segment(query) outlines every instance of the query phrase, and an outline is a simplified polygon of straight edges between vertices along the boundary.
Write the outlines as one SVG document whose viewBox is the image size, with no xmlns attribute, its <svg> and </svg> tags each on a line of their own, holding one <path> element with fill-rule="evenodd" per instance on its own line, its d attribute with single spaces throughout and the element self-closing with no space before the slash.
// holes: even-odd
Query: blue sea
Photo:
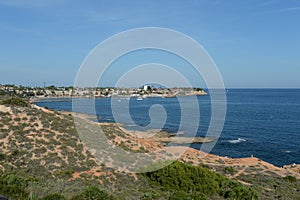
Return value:
<svg viewBox="0 0 300 200">
<path fill-rule="evenodd" d="M 223 156 L 234 157 L 232 158 L 254 156 L 278 166 L 295 163 L 300 163 L 300 89 L 229 89 L 227 92 L 227 110 L 224 127 L 220 137 L 215 146 L 210 153 Z M 181 112 L 179 102 L 177 98 L 146 98 L 139 102 L 136 98 L 129 99 L 129 112 L 132 119 L 136 125 L 143 127 L 147 126 L 150 122 L 149 110 L 152 105 L 159 105 L 163 106 L 166 112 L 167 116 L 163 129 L 171 133 L 178 131 L 181 118 Z M 82 108 L 81 110 L 89 115 L 93 113 L 84 107 L 95 102 L 95 108 L 99 122 L 111 122 L 115 121 L 112 114 L 111 105 L 112 98 L 100 98 L 93 99 L 86 98 L 76 99 L 76 100 Z M 196 97 L 199 103 L 200 113 L 200 120 L 197 135 L 204 136 L 208 128 L 211 118 L 211 110 L 210 95 Z M 72 111 L 72 101 L 65 99 L 60 99 L 63 101 L 58 101 L 36 102 L 36 105 L 50 108 L 56 110 Z M 134 128 L 134 124 L 130 124 L 125 118 L 122 122 L 130 129 Z M 201 144 L 193 144 L 191 147 L 199 149 Z M 117 113 L 120 118 L 127 113 Z M 183 97 L 186 102 L 192 97 Z M 125 100 L 121 98 L 117 99 L 113 99 L 120 102 Z"/>
</svg>

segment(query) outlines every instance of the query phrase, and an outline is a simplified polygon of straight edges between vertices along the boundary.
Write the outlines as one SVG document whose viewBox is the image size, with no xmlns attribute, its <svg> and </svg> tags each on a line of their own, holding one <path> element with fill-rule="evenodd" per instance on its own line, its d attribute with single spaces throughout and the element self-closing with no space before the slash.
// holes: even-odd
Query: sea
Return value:
<svg viewBox="0 0 300 200">
<path fill-rule="evenodd" d="M 300 89 L 226 89 L 227 108 L 224 125 L 221 134 L 214 147 L 209 153 L 236 158 L 254 156 L 277 166 L 281 166 L 294 163 L 300 163 Z M 149 124 L 152 124 L 151 128 L 158 128 L 151 121 L 151 107 L 159 105 L 158 112 L 162 106 L 166 117 L 163 126 L 159 125 L 163 130 L 172 133 L 176 133 L 179 129 L 184 132 L 184 127 L 179 127 L 182 119 L 182 111 L 180 105 L 180 101 L 177 97 L 171 98 L 150 97 L 142 100 L 135 98 L 76 98 L 76 104 L 80 111 L 87 114 L 93 114 L 93 111 L 89 108 L 92 104 L 97 116 L 97 121 L 102 122 L 119 122 L 124 124 L 128 129 L 143 128 L 149 128 Z M 191 115 L 191 122 L 195 117 L 199 117 L 199 122 L 197 132 L 197 136 L 205 136 L 207 132 L 211 119 L 211 99 L 210 94 L 196 97 L 199 107 L 199 116 Z M 37 102 L 36 105 L 60 111 L 72 111 L 72 100 L 67 98 L 57 99 Z M 126 101 L 128 104 L 128 109 L 117 109 L 117 111 L 112 112 L 111 106 Z M 185 102 L 194 101 L 195 97 L 187 97 L 181 97 Z M 192 144 L 191 147 L 200 150 L 201 144 Z M 114 101 L 118 103 L 111 103 Z"/>
</svg>

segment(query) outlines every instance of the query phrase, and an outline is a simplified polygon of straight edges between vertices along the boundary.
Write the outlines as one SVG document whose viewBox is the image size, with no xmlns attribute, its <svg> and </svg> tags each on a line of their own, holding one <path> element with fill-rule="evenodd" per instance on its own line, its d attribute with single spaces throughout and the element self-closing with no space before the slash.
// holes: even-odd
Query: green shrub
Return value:
<svg viewBox="0 0 300 200">
<path fill-rule="evenodd" d="M 248 188 L 243 185 L 235 180 L 226 179 L 221 182 L 221 188 L 223 188 L 221 195 L 227 199 L 247 200 L 250 199 L 258 199 L 258 194 L 252 188 Z"/>
<path fill-rule="evenodd" d="M 236 181 L 231 180 L 220 174 L 213 172 L 206 168 L 193 166 L 182 163 L 176 160 L 175 162 L 159 170 L 151 172 L 144 173 L 143 175 L 147 177 L 150 183 L 161 187 L 162 190 L 167 191 L 173 191 L 183 199 L 194 199 L 193 195 L 202 197 L 199 199 L 205 199 L 205 196 L 213 196 L 217 195 L 222 196 L 226 198 L 239 199 L 258 199 L 257 192 L 247 187 Z"/>
<path fill-rule="evenodd" d="M 70 200 L 103 200 L 110 199 L 110 197 L 108 193 L 99 189 L 98 187 L 94 186 L 89 186 L 91 187 L 87 187 L 81 194 L 75 196 Z"/>
<path fill-rule="evenodd" d="M 181 190 L 186 192 L 191 191 L 199 191 L 205 194 L 211 195 L 219 192 L 220 189 L 217 181 L 214 180 L 220 179 L 217 174 L 215 174 L 206 169 L 192 166 L 181 163 L 182 162 L 175 161 L 175 162 L 162 169 L 153 172 L 149 172 L 145 174 L 149 179 L 153 183 L 159 183 L 161 187 L 167 190 L 173 190 L 177 191 Z"/>
<path fill-rule="evenodd" d="M 0 194 L 8 196 L 9 198 L 16 199 L 25 199 L 27 198 L 29 194 L 25 191 L 25 187 L 27 186 L 27 181 L 24 179 L 16 175 L 12 174 L 1 174 L 0 177 Z"/>
<path fill-rule="evenodd" d="M 71 177 L 74 172 L 74 170 L 66 169 L 68 170 L 60 170 L 56 172 L 55 171 L 55 175 L 61 178 L 68 178 L 66 179 L 70 178 L 71 178 Z"/>
<path fill-rule="evenodd" d="M 201 193 L 197 192 L 196 192 L 192 194 L 187 193 L 182 191 L 177 191 L 175 192 L 171 195 L 170 200 L 195 200 L 193 199 L 202 200 L 207 200 L 207 197 Z"/>
<path fill-rule="evenodd" d="M 66 196 L 65 198 L 63 195 L 56 193 L 54 194 L 50 194 L 42 198 L 42 200 L 66 200 Z"/>
<path fill-rule="evenodd" d="M 231 167 L 226 166 L 224 169 L 224 172 L 227 174 L 231 174 L 232 176 L 235 172 L 235 169 L 234 168 L 230 166 Z"/>
<path fill-rule="evenodd" d="M 5 154 L 1 153 L 0 154 L 0 161 L 5 160 L 6 156 Z"/>
<path fill-rule="evenodd" d="M 297 181 L 296 177 L 288 175 L 289 176 L 284 177 L 283 179 L 289 182 L 296 182 Z"/>
<path fill-rule="evenodd" d="M 161 197 L 161 195 L 158 191 L 152 190 L 150 191 L 146 191 L 141 199 L 156 199 L 160 197 Z"/>
<path fill-rule="evenodd" d="M 14 97 L 15 98 L 10 98 L 2 101 L 3 104 L 6 105 L 19 106 L 24 107 L 28 107 L 29 105 L 29 103 L 25 100 L 20 98 Z"/>
</svg>

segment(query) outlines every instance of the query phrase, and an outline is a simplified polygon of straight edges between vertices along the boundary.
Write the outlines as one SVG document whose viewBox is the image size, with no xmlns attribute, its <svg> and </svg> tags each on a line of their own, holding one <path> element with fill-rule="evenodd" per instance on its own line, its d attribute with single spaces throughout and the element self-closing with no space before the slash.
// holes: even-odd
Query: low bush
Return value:
<svg viewBox="0 0 300 200">
<path fill-rule="evenodd" d="M 0 177 L 0 193 L 1 195 L 5 195 L 10 198 L 18 200 L 26 199 L 27 198 L 29 194 L 25 191 L 25 187 L 27 186 L 27 181 L 24 179 L 16 175 L 12 174 L 1 174 Z"/>
<path fill-rule="evenodd" d="M 66 197 L 63 196 L 63 195 L 56 193 L 54 194 L 50 194 L 42 198 L 41 200 L 67 200 Z"/>
<path fill-rule="evenodd" d="M 94 186 L 89 186 L 91 187 L 87 187 L 81 194 L 75 196 L 70 200 L 106 200 L 110 199 L 110 195 L 106 192 L 99 189 L 98 187 Z"/>
<path fill-rule="evenodd" d="M 231 180 L 220 174 L 214 172 L 202 167 L 198 167 L 185 164 L 177 161 L 159 170 L 142 174 L 148 178 L 150 184 L 160 186 L 163 191 L 172 191 L 177 194 L 184 199 L 192 199 L 195 194 L 202 196 L 200 199 L 205 199 L 206 196 L 211 197 L 216 195 L 221 196 L 225 198 L 236 199 L 258 199 L 258 194 L 252 189 L 247 187 L 236 181 Z M 173 195 L 175 199 L 176 195 Z"/>
<path fill-rule="evenodd" d="M 283 179 L 287 181 L 293 183 L 291 182 L 296 182 L 297 181 L 296 177 L 288 175 L 287 177 L 286 175 Z"/>
<path fill-rule="evenodd" d="M 10 98 L 2 101 L 2 104 L 6 105 L 17 106 L 24 107 L 28 107 L 29 105 L 29 103 L 25 100 L 21 98 L 13 97 L 15 98 Z"/>
<path fill-rule="evenodd" d="M 5 160 L 6 156 L 5 154 L 1 153 L 0 154 L 0 161 Z"/>
<path fill-rule="evenodd" d="M 227 166 L 224 168 L 224 172 L 227 174 L 231 174 L 232 175 L 236 172 L 234 168 L 230 166 Z"/>
</svg>

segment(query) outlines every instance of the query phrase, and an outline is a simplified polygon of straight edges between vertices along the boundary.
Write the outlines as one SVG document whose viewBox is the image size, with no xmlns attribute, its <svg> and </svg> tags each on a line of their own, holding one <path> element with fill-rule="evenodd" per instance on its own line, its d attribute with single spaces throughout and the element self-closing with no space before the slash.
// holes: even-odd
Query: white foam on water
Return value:
<svg viewBox="0 0 300 200">
<path fill-rule="evenodd" d="M 129 127 L 136 127 L 138 125 L 126 125 Z"/>
<path fill-rule="evenodd" d="M 235 140 L 230 140 L 227 142 L 234 144 L 244 142 L 246 142 L 246 140 L 241 138 L 239 138 Z"/>
</svg>

